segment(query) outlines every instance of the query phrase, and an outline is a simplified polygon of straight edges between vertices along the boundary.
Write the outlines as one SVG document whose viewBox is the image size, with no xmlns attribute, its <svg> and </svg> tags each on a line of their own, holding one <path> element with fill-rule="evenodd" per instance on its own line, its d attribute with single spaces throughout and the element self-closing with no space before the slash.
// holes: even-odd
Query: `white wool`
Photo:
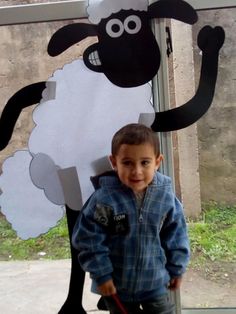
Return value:
<svg viewBox="0 0 236 314">
<path fill-rule="evenodd" d="M 54 227 L 63 216 L 64 212 L 63 208 L 50 202 L 45 196 L 43 191 L 35 186 L 32 182 L 30 177 L 29 170 L 30 164 L 32 160 L 32 157 L 28 151 L 17 151 L 14 155 L 8 158 L 3 164 L 2 170 L 3 170 L 2 174 L 0 177 L 0 185 L 2 192 L 0 199 L 1 211 L 6 217 L 11 224 L 13 229 L 16 230 L 18 236 L 24 240 L 36 237 L 47 232 L 52 227 Z"/>
<path fill-rule="evenodd" d="M 94 165 L 95 162 L 110 154 L 110 145 L 113 135 L 118 129 L 127 124 L 138 122 L 140 113 L 155 113 L 151 103 L 151 87 L 148 83 L 141 86 L 130 88 L 122 88 L 115 85 L 110 82 L 103 73 L 94 72 L 88 69 L 84 64 L 83 59 L 78 59 L 67 65 L 62 69 L 57 70 L 49 81 L 56 81 L 56 95 L 55 99 L 47 101 L 42 100 L 40 104 L 35 109 L 33 113 L 33 118 L 35 126 L 29 139 L 29 149 L 32 154 L 43 153 L 51 157 L 61 169 L 72 167 L 76 167 L 81 186 L 82 198 L 85 201 L 93 191 L 93 188 L 89 178 L 97 174 Z"/>
<path fill-rule="evenodd" d="M 127 10 L 132 9 L 138 11 L 147 11 L 148 5 L 148 1 L 146 0 L 89 0 L 89 4 L 87 10 L 89 17 L 90 22 L 94 24 L 98 24 L 101 20 L 101 19 L 109 17 L 111 14 L 116 13 L 123 9 L 123 10 Z"/>
<path fill-rule="evenodd" d="M 141 86 L 130 88 L 121 88 L 111 83 L 104 74 L 91 71 L 84 64 L 83 60 L 79 59 L 65 65 L 63 69 L 57 70 L 47 83 L 41 102 L 36 107 L 33 113 L 35 125 L 29 139 L 28 151 L 18 152 L 12 157 L 8 158 L 3 165 L 3 172 L 0 178 L 0 188 L 3 192 L 0 196 L 0 207 L 20 237 L 24 239 L 37 236 L 55 225 L 62 216 L 63 212 L 61 207 L 50 202 L 45 196 L 43 191 L 33 184 L 30 169 L 32 157 L 40 153 L 50 157 L 53 162 L 61 169 L 76 168 L 80 185 L 83 203 L 94 190 L 89 178 L 104 171 L 101 167 L 101 160 L 110 154 L 110 147 L 113 134 L 125 124 L 138 122 L 141 113 L 151 114 L 151 125 L 155 116 L 154 109 L 151 103 L 151 87 L 148 83 Z M 48 174 L 54 173 L 54 168 L 49 169 L 45 164 L 38 168 L 40 179 L 45 175 L 45 193 L 49 199 L 57 204 L 62 204 L 49 197 L 52 191 L 46 190 L 48 187 L 53 188 L 57 185 Z M 51 99 L 50 95 L 55 97 Z"/>
</svg>

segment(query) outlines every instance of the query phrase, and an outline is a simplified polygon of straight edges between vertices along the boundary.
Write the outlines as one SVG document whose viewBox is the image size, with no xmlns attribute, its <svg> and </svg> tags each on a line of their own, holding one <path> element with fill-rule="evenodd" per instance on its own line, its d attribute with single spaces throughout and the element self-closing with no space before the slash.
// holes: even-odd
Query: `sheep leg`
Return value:
<svg viewBox="0 0 236 314">
<path fill-rule="evenodd" d="M 66 213 L 69 236 L 71 256 L 71 270 L 69 288 L 68 295 L 66 300 L 63 305 L 58 314 L 71 314 L 76 313 L 82 314 L 86 313 L 82 306 L 82 302 L 83 290 L 85 274 L 80 265 L 78 261 L 78 254 L 77 250 L 73 247 L 72 242 L 72 237 L 73 229 L 78 217 L 79 213 L 81 212 L 77 210 L 82 208 L 82 201 L 81 194 L 80 185 L 76 169 L 74 166 L 69 168 L 61 169 L 58 170 L 58 174 L 63 190 L 65 199 L 66 207 Z"/>
<path fill-rule="evenodd" d="M 84 284 L 85 274 L 80 265 L 78 261 L 78 254 L 77 250 L 73 247 L 71 242 L 73 229 L 77 219 L 80 212 L 72 210 L 66 205 L 66 213 L 68 226 L 70 243 L 71 257 L 71 271 L 68 296 L 66 300 L 62 307 L 58 313 L 59 314 L 86 314 L 86 312 L 83 308 L 82 304 L 83 288 Z"/>
<path fill-rule="evenodd" d="M 78 209 L 82 208 L 83 203 L 79 180 L 77 172 L 76 167 L 69 167 L 71 168 L 58 169 L 58 175 L 63 189 L 66 206 L 66 212 L 69 235 L 71 255 L 71 271 L 68 296 L 66 300 L 58 314 L 82 314 L 86 313 L 82 306 L 83 288 L 84 284 L 85 274 L 80 265 L 78 261 L 78 251 L 73 247 L 72 242 L 72 237 L 74 226 L 76 222 L 80 212 Z M 110 165 L 109 160 L 106 156 L 93 162 L 93 170 L 97 173 L 99 173 L 107 170 L 111 170 L 111 163 Z M 101 300 L 99 304 L 103 303 Z M 71 206 L 73 209 L 72 211 Z"/>
</svg>

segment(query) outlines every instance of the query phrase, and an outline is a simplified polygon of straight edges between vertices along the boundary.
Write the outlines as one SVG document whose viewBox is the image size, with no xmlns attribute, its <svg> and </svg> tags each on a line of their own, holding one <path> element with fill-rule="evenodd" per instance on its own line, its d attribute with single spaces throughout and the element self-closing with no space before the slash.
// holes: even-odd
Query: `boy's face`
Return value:
<svg viewBox="0 0 236 314">
<path fill-rule="evenodd" d="M 162 154 L 156 157 L 153 146 L 149 143 L 143 143 L 145 144 L 135 145 L 122 144 L 116 156 L 109 156 L 114 169 L 117 171 L 119 178 L 121 182 L 133 190 L 135 193 L 144 191 L 147 187 L 152 181 L 154 176 L 155 171 L 158 169 L 163 158 Z"/>
</svg>

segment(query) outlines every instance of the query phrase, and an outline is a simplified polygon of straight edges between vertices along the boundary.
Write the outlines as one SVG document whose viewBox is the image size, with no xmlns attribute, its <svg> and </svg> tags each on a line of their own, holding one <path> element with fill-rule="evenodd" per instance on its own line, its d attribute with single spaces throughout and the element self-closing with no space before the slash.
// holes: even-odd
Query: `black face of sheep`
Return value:
<svg viewBox="0 0 236 314">
<path fill-rule="evenodd" d="M 160 54 L 158 45 L 149 24 L 147 13 L 143 11 L 139 12 L 132 10 L 123 11 L 113 14 L 108 18 L 102 20 L 97 27 L 98 43 L 91 46 L 85 51 L 83 58 L 87 67 L 94 71 L 103 72 L 112 83 L 121 87 L 134 87 L 144 84 L 152 79 L 156 74 L 160 65 Z M 100 60 L 100 64 L 92 63 L 92 55 L 96 55 L 96 51 Z"/>
</svg>

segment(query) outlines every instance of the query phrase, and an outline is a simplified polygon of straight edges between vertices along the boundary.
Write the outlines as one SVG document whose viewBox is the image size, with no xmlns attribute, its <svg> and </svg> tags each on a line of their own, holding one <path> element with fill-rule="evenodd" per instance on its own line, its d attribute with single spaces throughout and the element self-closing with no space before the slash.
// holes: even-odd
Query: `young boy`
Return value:
<svg viewBox="0 0 236 314">
<path fill-rule="evenodd" d="M 112 142 L 112 154 L 110 158 L 114 171 L 97 177 L 97 189 L 85 205 L 74 230 L 73 239 L 73 244 L 79 251 L 79 260 L 82 267 L 85 271 L 90 273 L 91 277 L 96 283 L 98 292 L 105 297 L 105 302 L 111 314 L 124 313 L 117 308 L 113 299 L 116 294 L 128 313 L 146 313 L 171 314 L 175 312 L 168 298 L 168 289 L 174 290 L 180 287 L 182 273 L 184 273 L 189 260 L 189 244 L 182 206 L 172 191 L 171 179 L 157 171 L 163 158 L 159 150 L 159 143 L 157 134 L 142 124 L 129 124 L 118 131 L 114 136 Z"/>
</svg>

